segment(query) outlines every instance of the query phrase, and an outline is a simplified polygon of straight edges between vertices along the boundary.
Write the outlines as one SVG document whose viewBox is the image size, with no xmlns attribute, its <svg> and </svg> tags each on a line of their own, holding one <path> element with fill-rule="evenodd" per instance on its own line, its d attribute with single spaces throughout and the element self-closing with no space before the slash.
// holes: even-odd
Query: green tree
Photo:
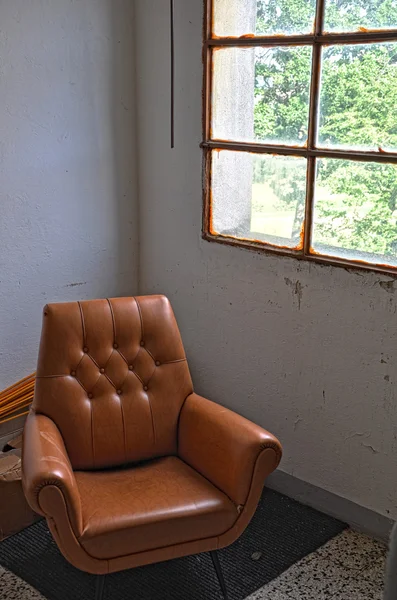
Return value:
<svg viewBox="0 0 397 600">
<path fill-rule="evenodd" d="M 388 44 L 336 46 L 324 49 L 320 110 L 319 143 L 327 147 L 349 147 L 372 149 L 397 149 L 397 116 L 395 110 L 397 103 L 397 44 Z M 315 213 L 316 223 L 315 236 L 320 243 L 366 252 L 397 256 L 397 170 L 395 165 L 335 160 L 319 160 L 317 178 L 318 190 Z M 255 109 L 255 135 L 257 139 L 304 145 L 307 135 L 311 49 L 303 47 L 285 49 L 261 49 L 256 56 Z M 397 26 L 397 0 L 327 0 L 326 27 L 330 30 L 351 30 L 368 27 Z M 257 33 L 306 33 L 312 26 L 315 8 L 313 0 L 258 0 Z M 302 196 L 294 169 L 283 173 L 283 182 L 280 186 L 280 173 L 267 173 L 268 181 L 287 205 L 295 204 Z M 297 219 L 302 219 L 302 207 L 297 207 Z M 296 222 L 295 233 L 299 231 Z"/>
</svg>

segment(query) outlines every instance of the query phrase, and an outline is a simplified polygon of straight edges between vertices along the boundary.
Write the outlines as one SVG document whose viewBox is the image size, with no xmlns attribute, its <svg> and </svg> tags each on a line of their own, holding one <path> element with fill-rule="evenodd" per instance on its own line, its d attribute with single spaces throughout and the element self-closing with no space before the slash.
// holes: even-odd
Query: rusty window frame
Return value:
<svg viewBox="0 0 397 600">
<path fill-rule="evenodd" d="M 213 12 L 214 0 L 204 0 L 204 19 L 203 62 L 204 66 L 203 87 L 203 140 L 200 145 L 204 152 L 203 175 L 203 207 L 202 236 L 205 240 L 225 244 L 238 246 L 267 253 L 282 255 L 319 263 L 355 269 L 362 269 L 386 273 L 397 276 L 397 267 L 382 264 L 344 258 L 318 253 L 311 246 L 313 223 L 313 213 L 316 173 L 316 160 L 322 158 L 332 158 L 368 162 L 397 164 L 397 152 L 375 151 L 342 150 L 316 148 L 316 142 L 318 129 L 322 55 L 322 46 L 362 44 L 370 44 L 378 42 L 397 41 L 397 29 L 386 29 L 339 33 L 325 33 L 324 28 L 325 0 L 316 0 L 316 9 L 313 33 L 300 35 L 266 36 L 219 37 L 213 35 Z M 296 147 L 284 145 L 211 140 L 211 100 L 213 49 L 225 47 L 280 47 L 304 46 L 312 46 L 312 59 L 308 130 L 308 138 L 306 147 Z M 217 150 L 230 150 L 262 154 L 303 157 L 307 159 L 305 215 L 301 243 L 297 248 L 287 248 L 260 241 L 250 240 L 213 232 L 212 227 L 211 161 L 212 152 Z"/>
</svg>

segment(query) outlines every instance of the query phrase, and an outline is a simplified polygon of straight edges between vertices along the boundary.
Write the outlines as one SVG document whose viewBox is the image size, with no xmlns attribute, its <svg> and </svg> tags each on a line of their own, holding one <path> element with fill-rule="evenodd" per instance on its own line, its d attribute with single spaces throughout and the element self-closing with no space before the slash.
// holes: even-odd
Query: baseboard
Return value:
<svg viewBox="0 0 397 600">
<path fill-rule="evenodd" d="M 354 529 L 371 536 L 379 540 L 387 542 L 393 525 L 393 520 L 339 496 L 333 493 L 301 480 L 293 476 L 281 471 L 276 471 L 266 480 L 266 486 L 274 490 L 284 494 L 302 503 L 336 518 L 346 523 Z"/>
</svg>

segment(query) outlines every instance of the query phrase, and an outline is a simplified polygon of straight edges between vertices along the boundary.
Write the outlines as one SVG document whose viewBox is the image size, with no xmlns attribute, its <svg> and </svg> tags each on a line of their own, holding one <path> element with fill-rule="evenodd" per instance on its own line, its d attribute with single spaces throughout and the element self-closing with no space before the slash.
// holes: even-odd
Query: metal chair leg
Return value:
<svg viewBox="0 0 397 600">
<path fill-rule="evenodd" d="M 103 600 L 103 596 L 105 584 L 105 575 L 97 575 L 96 578 L 95 599 L 96 600 Z"/>
<path fill-rule="evenodd" d="M 217 576 L 223 595 L 225 600 L 228 600 L 228 597 L 227 590 L 222 570 L 218 555 L 216 551 L 211 551 L 210 553 L 211 557 Z"/>
</svg>

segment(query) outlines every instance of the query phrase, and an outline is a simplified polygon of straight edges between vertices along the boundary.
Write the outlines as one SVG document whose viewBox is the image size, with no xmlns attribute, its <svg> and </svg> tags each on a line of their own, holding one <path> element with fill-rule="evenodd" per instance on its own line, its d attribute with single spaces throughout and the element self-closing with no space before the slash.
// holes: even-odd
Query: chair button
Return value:
<svg viewBox="0 0 397 600">
<path fill-rule="evenodd" d="M 88 396 L 89 399 L 92 399 L 93 398 L 93 394 L 91 393 L 89 393 Z"/>
<path fill-rule="evenodd" d="M 76 376 L 76 371 L 74 370 L 71 371 L 71 376 L 74 377 Z"/>
<path fill-rule="evenodd" d="M 101 374 L 104 374 L 105 373 L 105 369 L 103 368 L 101 368 L 100 371 Z"/>
<path fill-rule="evenodd" d="M 142 340 L 140 343 L 140 345 L 142 348 L 145 344 L 146 343 Z"/>
<path fill-rule="evenodd" d="M 88 353 L 88 347 L 84 347 L 83 350 L 84 353 Z"/>
<path fill-rule="evenodd" d="M 118 347 L 119 347 L 117 343 L 114 343 L 113 346 L 114 349 L 118 349 Z"/>
<path fill-rule="evenodd" d="M 160 366 L 161 362 L 160 364 L 160 361 L 156 360 L 158 361 L 155 361 L 156 366 Z"/>
<path fill-rule="evenodd" d="M 144 391 L 148 391 L 148 386 L 144 386 L 143 390 L 144 388 Z"/>
<path fill-rule="evenodd" d="M 134 369 L 133 365 L 129 365 L 129 370 L 132 371 L 133 371 L 133 367 Z"/>
<path fill-rule="evenodd" d="M 121 395 L 122 394 L 122 390 L 120 389 L 118 389 L 117 392 L 118 395 Z"/>
</svg>

